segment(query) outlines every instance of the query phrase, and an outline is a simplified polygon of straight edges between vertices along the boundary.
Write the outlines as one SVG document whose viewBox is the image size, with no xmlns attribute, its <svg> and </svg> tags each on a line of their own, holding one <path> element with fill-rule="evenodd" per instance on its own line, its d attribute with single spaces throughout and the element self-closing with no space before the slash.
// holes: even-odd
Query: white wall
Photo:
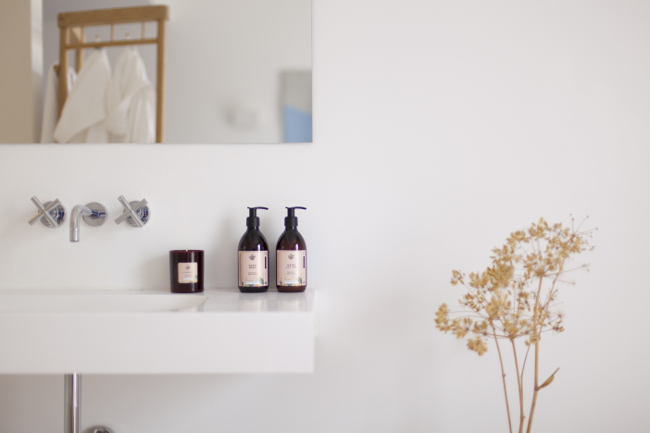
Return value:
<svg viewBox="0 0 650 433">
<path fill-rule="evenodd" d="M 231 285 L 235 274 L 235 245 L 244 228 L 245 206 L 269 205 L 262 227 L 270 240 L 278 238 L 285 205 L 305 205 L 299 224 L 310 249 L 311 282 L 318 290 L 320 323 L 314 375 L 129 376 L 85 376 L 83 425 L 106 423 L 120 433 L 209 431 L 232 432 L 507 432 L 497 361 L 493 348 L 483 359 L 466 350 L 464 344 L 434 330 L 433 315 L 440 302 L 455 302 L 460 292 L 448 284 L 451 269 L 477 270 L 487 266 L 491 249 L 512 232 L 543 216 L 553 222 L 590 215 L 589 226 L 598 226 L 590 273 L 575 274 L 577 285 L 563 292 L 567 332 L 544 339 L 542 376 L 562 366 L 553 384 L 540 393 L 534 432 L 647 432 L 650 426 L 644 411 L 649 380 L 646 315 L 650 292 L 645 270 L 650 259 L 650 234 L 648 197 L 650 150 L 650 4 L 644 1 L 438 1 L 420 2 L 314 1 L 314 84 L 315 140 L 312 145 L 6 146 L 0 147 L 0 288 L 49 287 L 166 287 L 166 253 L 173 247 L 205 248 L 208 258 L 208 286 Z M 120 193 L 131 199 L 146 197 L 153 207 L 152 224 L 141 231 L 111 224 L 96 230 L 83 226 L 79 245 L 69 244 L 67 230 L 26 225 L 33 212 L 29 197 L 59 198 L 68 206 L 95 200 L 104 202 L 115 216 Z M 39 432 L 62 425 L 62 377 L 0 377 L 0 432 Z"/>
</svg>

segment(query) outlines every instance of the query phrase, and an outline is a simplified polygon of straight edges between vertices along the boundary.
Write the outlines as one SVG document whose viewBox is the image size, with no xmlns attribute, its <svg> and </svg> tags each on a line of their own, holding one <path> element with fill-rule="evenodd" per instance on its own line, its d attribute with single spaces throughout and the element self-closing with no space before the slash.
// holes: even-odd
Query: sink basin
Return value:
<svg viewBox="0 0 650 433">
<path fill-rule="evenodd" d="M 191 311 L 201 306 L 207 298 L 201 294 L 124 294 L 113 291 L 103 291 L 98 294 L 89 291 L 85 293 L 73 292 L 58 292 L 50 294 L 46 292 L 32 292 L 22 293 L 18 291 L 13 291 L 17 293 L 5 292 L 0 294 L 0 313 L 96 313 L 137 312 Z"/>
<path fill-rule="evenodd" d="M 170 374 L 193 373 L 313 372 L 316 323 L 314 309 L 315 293 L 312 288 L 303 293 L 279 293 L 274 291 L 258 294 L 244 294 L 235 289 L 209 290 L 201 294 L 174 294 L 162 291 L 38 290 L 0 290 L 0 374 Z"/>
</svg>

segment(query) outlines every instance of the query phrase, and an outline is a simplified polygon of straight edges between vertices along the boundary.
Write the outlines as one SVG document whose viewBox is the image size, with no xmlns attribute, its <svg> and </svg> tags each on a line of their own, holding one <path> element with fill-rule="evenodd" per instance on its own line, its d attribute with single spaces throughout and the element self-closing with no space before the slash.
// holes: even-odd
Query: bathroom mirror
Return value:
<svg viewBox="0 0 650 433">
<path fill-rule="evenodd" d="M 157 0 L 43 0 L 43 79 L 45 83 L 50 66 L 58 60 L 59 30 L 57 24 L 57 13 L 84 10 L 117 8 L 158 4 L 168 5 L 170 18 L 166 27 L 166 64 L 165 143 L 260 143 L 311 142 L 311 0 Z M 154 46 L 141 45 L 137 48 L 144 61 L 148 77 L 155 87 L 156 71 L 156 51 Z M 86 40 L 110 40 L 110 28 L 90 27 L 84 29 Z M 140 38 L 141 24 L 115 26 L 115 39 L 129 38 L 129 33 Z M 124 47 L 109 47 L 107 51 L 112 67 Z M 145 28 L 147 35 L 156 35 L 156 24 L 152 23 Z M 85 50 L 86 59 L 91 50 Z"/>
</svg>

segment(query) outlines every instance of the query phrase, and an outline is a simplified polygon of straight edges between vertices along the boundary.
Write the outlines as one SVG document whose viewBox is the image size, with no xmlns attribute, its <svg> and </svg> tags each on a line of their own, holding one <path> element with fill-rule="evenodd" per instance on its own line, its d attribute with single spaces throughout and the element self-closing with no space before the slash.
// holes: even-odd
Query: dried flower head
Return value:
<svg viewBox="0 0 650 433">
<path fill-rule="evenodd" d="M 569 258 L 591 248 L 588 242 L 591 232 L 582 232 L 564 227 L 560 224 L 549 225 L 543 218 L 526 230 L 512 232 L 502 247 L 493 249 L 492 264 L 484 272 L 474 272 L 467 275 L 457 270 L 452 271 L 451 284 L 464 286 L 468 291 L 459 298 L 459 304 L 472 313 L 456 319 L 449 318 L 452 313 L 446 304 L 441 305 L 436 313 L 435 326 L 443 332 L 450 332 L 460 339 L 469 334 L 468 348 L 482 355 L 487 349 L 476 343 L 476 337 L 490 335 L 503 339 L 514 339 L 525 336 L 528 344 L 535 343 L 546 330 L 561 332 L 565 329 L 561 325 L 564 314 L 558 307 L 558 283 L 563 275 L 570 271 L 588 266 L 582 265 L 572 269 L 567 269 Z"/>
</svg>

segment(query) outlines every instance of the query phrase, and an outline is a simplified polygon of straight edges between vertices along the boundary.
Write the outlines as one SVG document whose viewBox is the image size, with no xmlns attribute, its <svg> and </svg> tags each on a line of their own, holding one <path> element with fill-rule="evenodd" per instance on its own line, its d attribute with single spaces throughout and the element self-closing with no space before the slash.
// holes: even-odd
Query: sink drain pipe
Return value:
<svg viewBox="0 0 650 433">
<path fill-rule="evenodd" d="M 76 373 L 64 375 L 64 433 L 81 433 L 80 423 L 81 397 L 80 393 L 81 387 L 81 375 Z M 113 433 L 112 429 L 102 426 L 97 426 L 88 430 L 94 433 Z"/>
<path fill-rule="evenodd" d="M 64 378 L 64 433 L 80 433 L 80 389 L 81 375 L 74 373 L 72 374 L 66 374 Z"/>
</svg>

